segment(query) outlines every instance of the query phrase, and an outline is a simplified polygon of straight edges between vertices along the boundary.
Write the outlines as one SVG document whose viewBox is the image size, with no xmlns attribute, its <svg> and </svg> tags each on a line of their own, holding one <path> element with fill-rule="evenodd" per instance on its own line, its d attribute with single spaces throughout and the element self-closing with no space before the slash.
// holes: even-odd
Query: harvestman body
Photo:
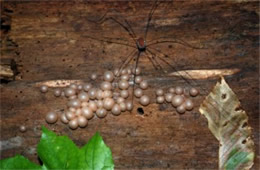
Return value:
<svg viewBox="0 0 260 170">
<path fill-rule="evenodd" d="M 142 52 L 146 50 L 146 43 L 144 39 L 143 38 L 139 38 L 136 42 L 138 50 L 140 51 L 138 52 Z"/>
</svg>

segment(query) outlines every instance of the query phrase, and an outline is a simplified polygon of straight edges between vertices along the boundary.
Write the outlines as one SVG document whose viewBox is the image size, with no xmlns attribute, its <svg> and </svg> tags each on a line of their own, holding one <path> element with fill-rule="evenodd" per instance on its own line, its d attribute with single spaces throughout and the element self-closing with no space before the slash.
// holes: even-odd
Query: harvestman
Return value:
<svg viewBox="0 0 260 170">
<path fill-rule="evenodd" d="M 152 64 L 155 69 L 164 72 L 162 73 L 167 73 L 160 64 L 159 61 L 160 61 L 168 66 L 176 72 L 188 85 L 192 87 L 192 83 L 181 75 L 175 67 L 171 63 L 167 61 L 168 55 L 151 46 L 158 44 L 169 43 L 175 43 L 179 44 L 195 49 L 205 49 L 207 48 L 196 47 L 180 39 L 171 37 L 160 37 L 154 40 L 149 43 L 146 42 L 148 32 L 151 20 L 154 13 L 159 4 L 158 0 L 156 0 L 153 5 L 148 15 L 147 24 L 146 24 L 144 37 L 137 37 L 131 26 L 127 20 L 127 19 L 123 18 L 123 23 L 119 21 L 115 18 L 111 16 L 107 16 L 109 11 L 106 12 L 100 19 L 95 21 L 89 20 L 87 21 L 93 22 L 97 24 L 101 24 L 108 21 L 112 21 L 122 27 L 129 35 L 133 41 L 134 44 L 131 44 L 126 40 L 123 42 L 114 41 L 119 39 L 115 38 L 109 38 L 101 39 L 94 37 L 89 36 L 85 36 L 85 37 L 102 42 L 113 43 L 133 48 L 135 49 L 131 52 L 130 52 L 126 59 L 120 67 L 118 73 L 120 74 L 124 67 L 125 67 L 135 58 L 134 75 L 134 79 L 133 85 L 135 86 L 136 69 L 138 66 L 139 58 L 141 53 L 145 53 L 145 55 L 149 60 Z M 187 71 L 183 71 L 186 75 L 192 81 L 194 85 L 197 85 L 196 81 L 192 77 Z M 208 90 L 201 87 L 201 91 L 202 89 L 205 94 L 208 94 Z M 121 13 L 114 9 L 112 10 L 119 14 Z M 174 60 L 171 61 L 176 64 Z M 133 89 L 134 91 L 134 86 Z"/>
<path fill-rule="evenodd" d="M 118 72 L 120 75 L 120 73 L 133 59 L 135 60 L 134 73 L 134 82 L 133 84 L 135 85 L 136 68 L 138 67 L 139 60 L 141 53 L 144 53 L 145 55 L 149 60 L 152 64 L 155 69 L 158 70 L 162 71 L 163 73 L 167 73 L 160 64 L 159 61 L 167 65 L 178 73 L 178 72 L 175 67 L 170 64 L 166 59 L 169 56 L 162 52 L 153 47 L 153 46 L 157 44 L 168 43 L 175 43 L 190 47 L 191 48 L 197 49 L 201 49 L 203 48 L 195 47 L 184 41 L 180 39 L 169 37 L 161 37 L 157 39 L 153 40 L 152 40 L 148 43 L 146 42 L 150 24 L 153 15 L 155 11 L 159 4 L 159 2 L 155 1 L 149 13 L 146 26 L 145 29 L 144 37 L 137 37 L 131 26 L 127 20 L 127 19 L 123 18 L 123 23 L 119 21 L 114 17 L 110 16 L 107 16 L 109 11 L 106 12 L 100 19 L 96 21 L 89 20 L 87 21 L 93 22 L 97 24 L 101 24 L 105 22 L 110 21 L 114 22 L 120 26 L 128 33 L 130 37 L 133 41 L 133 44 L 130 44 L 129 41 L 125 40 L 122 42 L 115 41 L 111 38 L 101 39 L 89 36 L 85 36 L 85 37 L 96 40 L 111 43 L 113 43 L 133 48 L 135 49 L 131 52 L 130 52 L 126 59 L 120 67 Z M 180 75 L 180 77 L 184 80 L 190 85 L 189 81 Z M 114 9 L 112 10 L 119 14 L 121 13 Z M 162 55 L 164 57 L 161 57 L 158 53 Z"/>
<path fill-rule="evenodd" d="M 142 52 L 147 57 L 152 64 L 155 69 L 164 72 L 162 73 L 167 73 L 160 64 L 159 61 L 167 65 L 171 68 L 178 74 L 179 74 L 182 79 L 191 86 L 192 86 L 190 82 L 179 73 L 174 66 L 169 63 L 166 59 L 168 56 L 159 50 L 151 46 L 158 44 L 169 43 L 175 43 L 179 44 L 195 49 L 204 49 L 206 48 L 195 47 L 184 41 L 180 39 L 169 37 L 161 37 L 152 41 L 148 43 L 146 42 L 150 24 L 153 15 L 155 11 L 159 4 L 157 0 L 156 0 L 151 9 L 148 16 L 144 37 L 137 37 L 131 26 L 127 20 L 123 17 L 123 23 L 119 21 L 115 18 L 111 16 L 107 17 L 108 11 L 97 21 L 90 21 L 97 24 L 101 24 L 109 20 L 114 22 L 123 28 L 129 35 L 133 41 L 133 44 L 131 44 L 126 40 L 123 42 L 114 41 L 119 39 L 116 39 L 111 38 L 101 39 L 89 36 L 85 36 L 85 37 L 96 40 L 111 43 L 113 43 L 134 48 L 134 49 L 126 58 L 126 59 L 120 67 L 119 69 L 119 73 L 135 58 L 134 75 L 134 85 L 135 85 L 136 68 L 138 67 L 139 58 Z M 190 78 L 195 85 L 197 85 L 196 81 L 192 77 L 188 72 L 184 71 L 185 75 Z M 208 90 L 201 88 L 205 94 L 208 94 Z M 212 104 L 213 108 L 218 109 L 215 105 Z M 121 14 L 117 10 L 113 9 L 115 12 Z M 228 112 L 223 108 L 222 108 L 224 112 Z M 219 102 L 215 101 L 218 106 Z M 160 53 L 163 57 L 157 54 Z M 133 88 L 134 91 L 134 86 Z"/>
</svg>

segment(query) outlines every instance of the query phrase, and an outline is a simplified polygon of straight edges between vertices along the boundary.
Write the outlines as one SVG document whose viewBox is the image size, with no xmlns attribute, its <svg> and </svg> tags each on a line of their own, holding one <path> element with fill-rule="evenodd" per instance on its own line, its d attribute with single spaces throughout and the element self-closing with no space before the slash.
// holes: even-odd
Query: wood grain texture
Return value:
<svg viewBox="0 0 260 170">
<path fill-rule="evenodd" d="M 1 55 L 15 60 L 18 66 L 19 74 L 15 81 L 7 84 L 1 84 L 1 121 L 1 141 L 9 140 L 17 136 L 22 138 L 22 144 L 8 149 L 1 149 L 1 159 L 19 154 L 23 154 L 34 162 L 38 162 L 35 148 L 40 139 L 41 132 L 40 127 L 44 125 L 60 134 L 66 134 L 80 146 L 86 143 L 95 132 L 99 131 L 112 151 L 116 169 L 218 169 L 218 143 L 207 127 L 207 119 L 198 113 L 198 108 L 203 99 L 213 87 L 218 79 L 197 80 L 191 84 L 200 89 L 202 94 L 195 101 L 195 109 L 191 112 L 180 115 L 169 105 L 164 104 L 160 106 L 156 104 L 154 90 L 160 87 L 166 88 L 172 86 L 190 86 L 182 79 L 163 75 L 154 69 L 152 65 L 146 57 L 141 56 L 139 65 L 143 70 L 143 76 L 149 81 L 151 88 L 146 92 L 154 99 L 149 107 L 143 107 L 145 115 L 140 116 L 136 110 L 140 106 L 136 100 L 134 112 L 130 113 L 125 113 L 117 117 L 110 115 L 103 119 L 95 119 L 90 121 L 88 127 L 73 131 L 60 122 L 54 125 L 48 125 L 44 119 L 46 113 L 51 110 L 62 112 L 65 107 L 65 100 L 61 98 L 55 98 L 51 92 L 44 95 L 40 93 L 35 84 L 45 80 L 68 79 L 76 79 L 90 82 L 89 75 L 96 70 L 100 76 L 106 69 L 112 69 L 119 66 L 127 55 L 132 51 L 131 47 L 97 41 L 84 37 L 89 35 L 100 38 L 109 37 L 125 39 L 135 45 L 124 30 L 112 21 L 99 25 L 89 22 L 88 19 L 98 19 L 109 9 L 115 8 L 120 11 L 120 16 L 113 11 L 109 14 L 118 18 L 127 18 L 138 37 L 143 37 L 147 18 L 153 2 L 144 1 L 128 2 L 117 1 L 109 2 L 96 1 L 92 2 L 76 1 L 39 1 L 35 2 L 25 1 L 3 1 L 1 18 L 5 18 L 7 30 L 1 31 L 1 48 Z M 198 50 L 175 44 L 159 44 L 154 46 L 169 55 L 168 60 L 175 66 L 174 70 L 166 65 L 162 66 L 168 71 L 198 69 L 216 69 L 235 68 L 242 69 L 239 73 L 226 77 L 227 82 L 237 95 L 249 117 L 249 124 L 253 129 L 253 137 L 256 147 L 256 157 L 253 169 L 259 169 L 259 66 L 258 59 L 259 51 L 258 2 L 231 2 L 203 1 L 196 0 L 190 1 L 162 2 L 154 14 L 148 34 L 147 41 L 163 36 L 169 37 L 171 35 L 194 45 L 204 44 L 207 48 Z M 25 124 L 28 130 L 26 133 L 19 133 L 19 124 Z"/>
<path fill-rule="evenodd" d="M 0 77 L 1 83 L 2 81 L 7 82 L 11 81 L 15 79 L 16 71 L 17 73 L 15 61 L 12 59 L 6 58 L 2 58 L 4 59 L 0 59 Z"/>
</svg>

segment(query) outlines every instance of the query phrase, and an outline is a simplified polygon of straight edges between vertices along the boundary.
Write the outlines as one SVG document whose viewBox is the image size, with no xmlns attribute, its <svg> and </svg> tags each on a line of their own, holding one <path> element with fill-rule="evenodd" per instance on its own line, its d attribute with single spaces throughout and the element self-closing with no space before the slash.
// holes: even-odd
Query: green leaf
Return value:
<svg viewBox="0 0 260 170">
<path fill-rule="evenodd" d="M 77 168 L 78 166 L 78 154 L 79 150 L 73 142 L 66 136 L 56 136 L 55 132 L 50 131 L 44 127 L 42 129 L 43 132 L 42 135 L 40 142 L 37 147 L 37 151 L 40 158 L 47 169 L 68 169 Z"/>
<path fill-rule="evenodd" d="M 101 136 L 97 132 L 85 146 L 80 149 L 66 136 L 56 136 L 56 134 L 43 127 L 43 132 L 41 140 L 37 148 L 40 159 L 43 161 L 44 165 L 47 169 L 51 169 L 55 168 L 62 169 L 87 169 L 91 170 L 102 169 L 113 169 L 114 165 L 113 163 L 112 154 L 109 148 L 105 144 Z"/>
<path fill-rule="evenodd" d="M 241 169 L 245 170 L 249 169 L 253 166 L 255 153 L 254 152 L 254 143 L 251 137 L 252 133 L 251 127 L 248 126 L 248 117 L 245 111 L 240 108 L 240 102 L 235 94 L 222 77 L 221 82 L 218 82 L 210 94 L 206 98 L 203 102 L 200 107 L 200 113 L 204 115 L 208 121 L 208 126 L 213 135 L 217 138 L 220 144 L 219 151 L 219 168 L 231 170 L 236 169 Z"/>
<path fill-rule="evenodd" d="M 102 138 L 99 134 L 100 133 L 96 133 L 90 140 L 87 145 L 84 146 L 81 150 L 81 154 L 85 154 L 85 156 L 82 156 L 86 158 L 86 168 L 89 169 L 94 170 L 98 170 L 102 169 L 107 170 L 114 169 L 114 164 L 113 162 L 111 150 L 106 146 Z"/>
<path fill-rule="evenodd" d="M 29 161 L 29 160 L 24 157 L 20 155 L 16 155 L 15 157 L 4 159 L 0 161 L 0 168 L 1 170 L 8 169 L 31 169 L 29 170 L 34 169 L 41 169 L 41 166 L 38 165 Z"/>
<path fill-rule="evenodd" d="M 40 169 L 44 170 L 51 169 L 75 169 L 98 170 L 114 170 L 114 165 L 111 150 L 106 146 L 101 136 L 97 132 L 85 146 L 80 149 L 66 136 L 57 136 L 54 132 L 50 131 L 44 127 L 42 127 L 42 136 L 40 142 L 37 147 L 38 156 L 39 156 L 43 163 L 42 167 L 31 162 L 25 158 L 19 155 L 13 158 L 5 159 L 0 161 L 0 169 Z"/>
</svg>

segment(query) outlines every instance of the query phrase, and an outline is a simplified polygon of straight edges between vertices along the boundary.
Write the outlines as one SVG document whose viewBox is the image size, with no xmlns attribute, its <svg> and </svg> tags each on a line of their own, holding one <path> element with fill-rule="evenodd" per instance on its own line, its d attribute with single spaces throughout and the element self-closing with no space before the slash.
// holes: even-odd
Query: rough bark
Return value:
<svg viewBox="0 0 260 170">
<path fill-rule="evenodd" d="M 111 147 L 115 163 L 116 169 L 137 168 L 160 169 L 164 168 L 175 169 L 216 169 L 218 165 L 218 143 L 207 127 L 207 120 L 198 113 L 198 107 L 204 98 L 217 82 L 216 78 L 197 80 L 191 84 L 200 89 L 202 94 L 195 101 L 195 108 L 192 112 L 180 115 L 169 105 L 158 106 L 155 102 L 154 90 L 160 87 L 166 88 L 172 86 L 190 86 L 186 82 L 179 78 L 164 75 L 154 69 L 152 65 L 146 57 L 141 56 L 139 65 L 143 70 L 143 76 L 148 79 L 151 86 L 147 93 L 153 97 L 153 103 L 148 107 L 143 107 L 144 115 L 139 115 L 136 110 L 140 106 L 137 101 L 133 113 L 125 113 L 117 117 L 110 115 L 103 119 L 95 119 L 90 121 L 88 127 L 73 131 L 60 122 L 54 125 L 47 125 L 44 119 L 46 113 L 50 110 L 61 110 L 65 108 L 65 99 L 55 98 L 51 92 L 45 95 L 41 94 L 35 84 L 45 80 L 68 79 L 75 79 L 89 81 L 89 75 L 95 71 L 100 74 L 121 64 L 126 56 L 133 48 L 93 40 L 85 37 L 87 35 L 100 38 L 109 37 L 124 38 L 135 45 L 124 30 L 116 24 L 109 22 L 99 25 L 86 21 L 90 19 L 98 19 L 110 8 L 114 8 L 120 11 L 120 16 L 111 12 L 111 16 L 127 18 L 138 36 L 143 37 L 148 14 L 153 3 L 145 1 L 129 2 L 115 1 L 115 2 L 45 1 L 32 2 L 28 1 L 3 1 L 1 18 L 5 17 L 5 30 L 1 30 L 1 55 L 14 59 L 18 66 L 19 74 L 15 81 L 1 85 L 1 138 L 1 142 L 14 140 L 18 142 L 8 148 L 1 147 L 1 159 L 18 154 L 23 154 L 33 161 L 38 162 L 35 152 L 35 148 L 41 136 L 40 126 L 44 125 L 60 134 L 65 134 L 71 137 L 78 145 L 83 145 L 97 130 L 101 133 L 107 145 Z M 194 45 L 204 44 L 207 48 L 198 50 L 175 44 L 159 44 L 154 46 L 167 54 L 175 69 L 162 65 L 169 73 L 178 70 L 219 69 L 240 69 L 239 73 L 225 77 L 227 82 L 237 95 L 242 104 L 243 109 L 248 113 L 250 126 L 253 127 L 253 132 L 257 155 L 253 169 L 259 169 L 259 73 L 259 66 L 258 59 L 259 51 L 258 2 L 242 2 L 238 1 L 226 2 L 194 0 L 190 1 L 162 2 L 154 14 L 148 34 L 147 42 L 158 37 L 172 35 Z M 28 130 L 25 134 L 19 132 L 19 124 L 26 124 Z"/>
</svg>

